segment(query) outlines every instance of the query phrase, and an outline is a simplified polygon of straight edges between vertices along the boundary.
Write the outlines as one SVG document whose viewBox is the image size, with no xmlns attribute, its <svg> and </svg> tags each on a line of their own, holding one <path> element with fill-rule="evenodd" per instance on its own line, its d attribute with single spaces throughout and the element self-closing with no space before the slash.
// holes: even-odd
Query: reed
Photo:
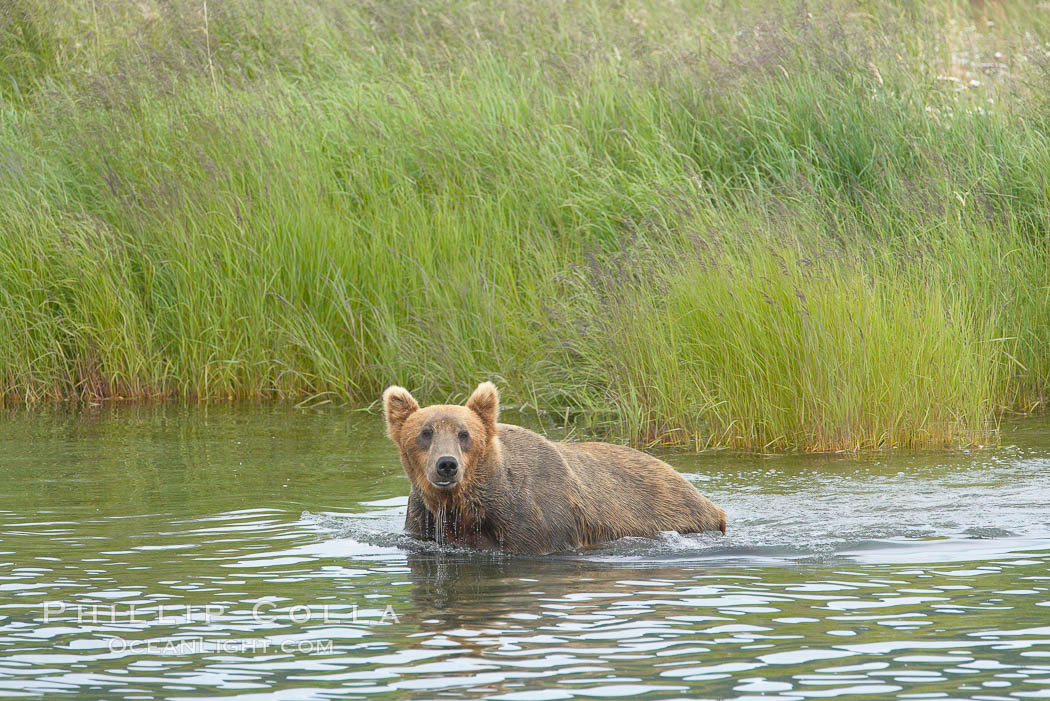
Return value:
<svg viewBox="0 0 1050 701">
<path fill-rule="evenodd" d="M 730 3 L 716 10 L 701 3 L 495 2 L 175 1 L 10 0 L 0 12 L 0 393 L 5 401 L 241 398 L 369 404 L 394 380 L 431 399 L 459 399 L 483 377 L 500 380 L 508 404 L 610 417 L 618 435 L 638 444 L 669 442 L 785 450 L 826 450 L 984 443 L 1001 412 L 1037 409 L 1050 392 L 1050 69 L 1050 14 L 1037 7 L 936 3 Z"/>
</svg>

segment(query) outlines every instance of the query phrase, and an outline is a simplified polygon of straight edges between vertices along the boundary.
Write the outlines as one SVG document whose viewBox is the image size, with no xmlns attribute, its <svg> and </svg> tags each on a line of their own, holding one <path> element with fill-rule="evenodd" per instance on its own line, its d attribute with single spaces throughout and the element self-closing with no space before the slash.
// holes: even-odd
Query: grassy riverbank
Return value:
<svg viewBox="0 0 1050 701">
<path fill-rule="evenodd" d="M 335 2 L 12 0 L 0 12 L 0 391 L 9 402 L 69 398 L 264 398 L 369 403 L 393 380 L 428 400 L 461 399 L 482 377 L 498 379 L 510 404 L 613 412 L 630 440 L 814 450 L 982 442 L 999 411 L 1038 408 L 1050 391 L 1050 11 L 1028 4 L 881 3 L 773 4 L 522 2 Z"/>
</svg>

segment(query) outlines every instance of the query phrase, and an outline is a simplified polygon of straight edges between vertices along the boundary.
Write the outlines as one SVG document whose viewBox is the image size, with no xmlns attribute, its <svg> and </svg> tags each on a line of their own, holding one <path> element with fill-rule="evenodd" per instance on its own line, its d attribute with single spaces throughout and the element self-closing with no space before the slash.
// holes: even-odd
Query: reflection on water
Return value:
<svg viewBox="0 0 1050 701">
<path fill-rule="evenodd" d="M 442 549 L 401 537 L 407 483 L 374 415 L 259 409 L 222 411 L 126 410 L 85 415 L 6 413 L 0 420 L 0 697 L 73 695 L 79 698 L 325 698 L 486 697 L 534 700 L 605 697 L 1050 699 L 1050 423 L 1032 419 L 1006 429 L 1003 448 L 982 452 L 881 455 L 875 458 L 667 455 L 730 515 L 730 534 L 630 539 L 593 551 L 537 559 Z"/>
</svg>

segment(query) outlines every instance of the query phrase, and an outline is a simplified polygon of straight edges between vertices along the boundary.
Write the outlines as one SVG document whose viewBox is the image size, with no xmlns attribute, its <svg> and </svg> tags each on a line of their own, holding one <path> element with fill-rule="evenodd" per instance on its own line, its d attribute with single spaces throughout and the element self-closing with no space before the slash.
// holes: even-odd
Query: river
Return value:
<svg viewBox="0 0 1050 701">
<path fill-rule="evenodd" d="M 172 699 L 214 697 L 237 699 L 490 698 L 529 701 L 602 698 L 816 699 L 1050 699 L 1050 420 L 1032 417 L 1004 423 L 999 447 L 969 451 L 890 452 L 876 455 L 766 456 L 726 452 L 661 454 L 728 514 L 729 534 L 627 539 L 596 550 L 535 558 L 441 549 L 400 536 L 409 485 L 376 415 L 346 410 L 302 411 L 280 406 L 2 411 L 0 426 L 0 697 Z M 559 437 L 560 428 L 520 416 L 516 420 Z"/>
</svg>

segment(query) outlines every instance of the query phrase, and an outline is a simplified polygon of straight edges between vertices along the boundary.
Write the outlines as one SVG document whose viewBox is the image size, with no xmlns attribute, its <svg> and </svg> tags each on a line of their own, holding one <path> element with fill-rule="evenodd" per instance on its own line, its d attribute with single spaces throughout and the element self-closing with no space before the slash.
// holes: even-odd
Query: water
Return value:
<svg viewBox="0 0 1050 701">
<path fill-rule="evenodd" d="M 625 540 L 595 551 L 542 558 L 508 557 L 420 545 L 399 536 L 408 484 L 376 417 L 365 413 L 259 409 L 130 409 L 72 413 L 5 412 L 0 421 L 0 697 L 305 699 L 487 697 L 541 701 L 576 698 L 763 698 L 1050 699 L 1050 421 L 1030 418 L 1005 427 L 1002 447 L 972 452 L 899 453 L 867 458 L 672 454 L 664 456 L 729 513 L 729 534 Z"/>
</svg>

